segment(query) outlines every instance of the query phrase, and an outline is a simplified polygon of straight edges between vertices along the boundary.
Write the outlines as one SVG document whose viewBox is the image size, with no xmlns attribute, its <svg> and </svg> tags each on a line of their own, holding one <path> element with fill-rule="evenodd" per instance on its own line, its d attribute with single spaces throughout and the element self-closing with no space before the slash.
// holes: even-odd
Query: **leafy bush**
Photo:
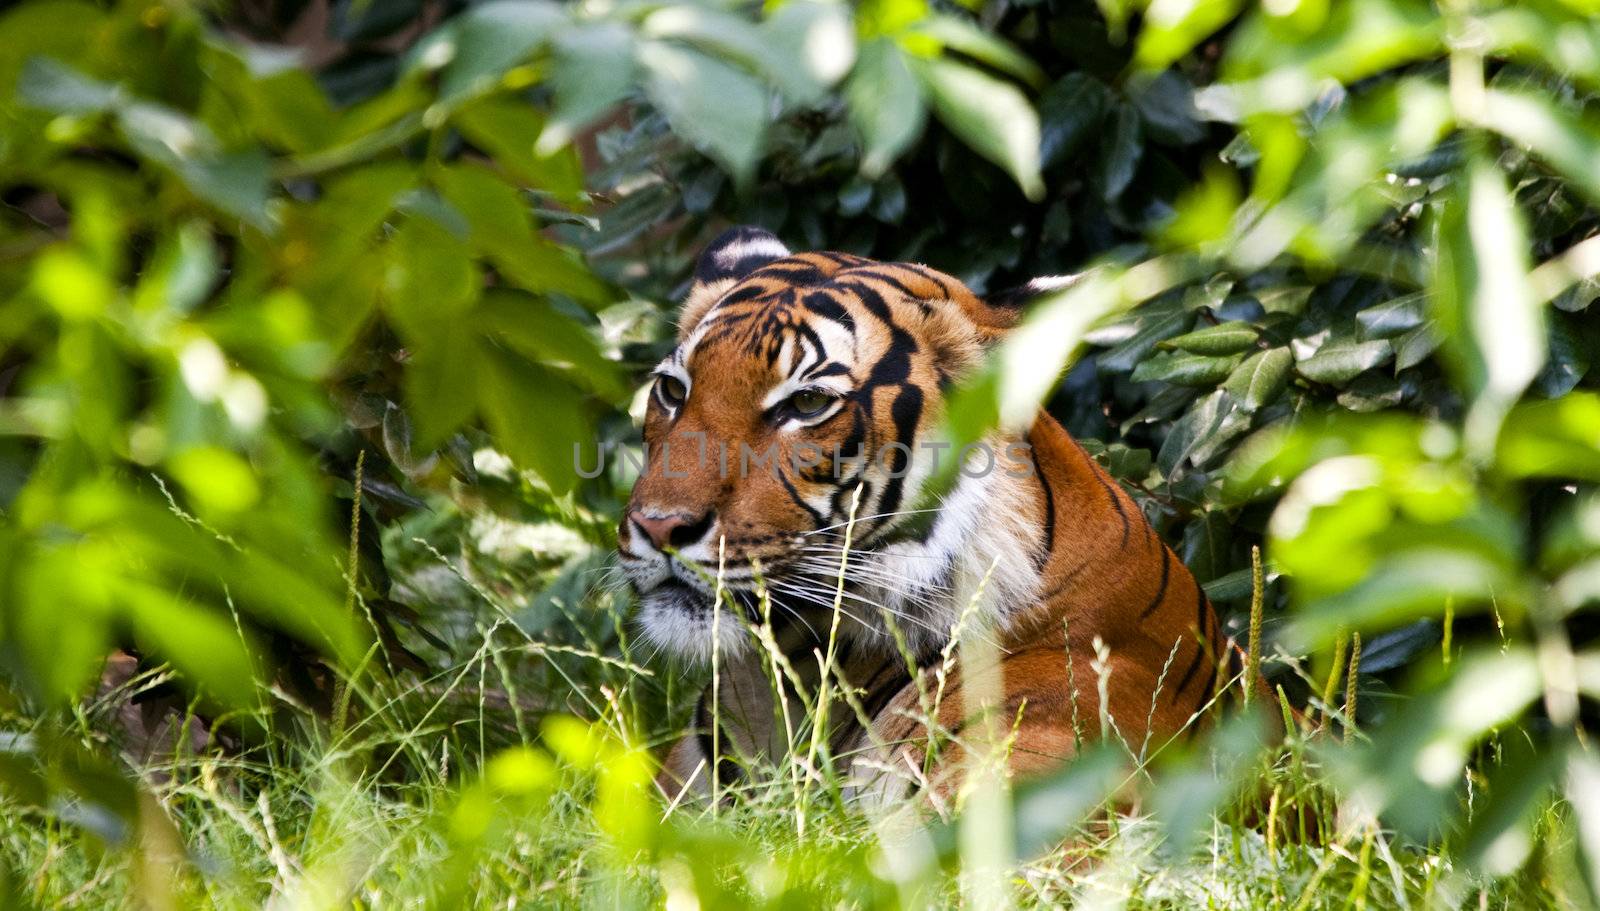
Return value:
<svg viewBox="0 0 1600 911">
<path fill-rule="evenodd" d="M 385 819 L 421 869 L 447 869 L 433 895 L 494 895 L 474 857 L 517 867 L 584 852 L 521 842 L 528 801 L 597 788 L 547 817 L 619 852 L 646 851 L 661 888 L 752 899 L 771 857 L 798 894 L 882 906 L 929 894 L 872 866 L 859 822 L 815 811 L 837 842 L 801 839 L 760 857 L 732 850 L 727 829 L 676 820 L 659 830 L 637 779 L 638 745 L 667 732 L 682 675 L 640 666 L 627 641 L 625 597 L 594 586 L 628 476 L 578 477 L 573 444 L 637 442 L 628 413 L 639 373 L 669 345 L 671 310 L 699 244 L 726 222 L 758 223 L 801 246 L 928 262 L 987 292 L 1042 274 L 1093 269 L 1093 278 L 1037 308 L 954 412 L 964 433 L 1045 403 L 1123 483 L 1246 635 L 1253 547 L 1265 544 L 1267 674 L 1301 707 L 1283 752 L 1257 755 L 1239 726 L 1143 774 L 1170 846 L 1214 818 L 1241 827 L 1255 817 L 1221 767 L 1257 770 L 1284 795 L 1332 788 L 1360 861 L 1341 895 L 1367 889 L 1372 844 L 1437 853 L 1448 895 L 1511 873 L 1571 898 L 1600 882 L 1595 758 L 1582 733 L 1600 689 L 1594 630 L 1600 507 L 1600 325 L 1594 321 L 1600 28 L 1580 0 L 1264 4 L 1049 0 L 948 9 L 913 0 L 727 7 L 338 1 L 199 12 L 183 4 L 28 2 L 0 16 L 0 515 L 0 642 L 6 727 L 30 732 L 0 753 L 7 800 L 117 839 L 151 840 L 168 813 L 190 834 L 236 807 L 182 790 L 217 767 L 194 756 L 154 812 L 86 733 L 107 728 L 102 658 L 115 647 L 147 658 L 141 689 L 162 689 L 169 661 L 213 736 L 262 759 L 261 801 L 321 801 L 314 775 L 289 787 L 284 769 L 351 762 L 348 800 Z M 1121 761 L 1094 756 L 1017 805 L 1020 842 L 1046 845 L 1105 800 Z M 544 744 L 503 754 L 458 793 L 440 763 L 477 770 L 490 746 L 534 739 L 534 716 L 565 710 L 596 720 L 610 735 L 547 724 Z M 315 66 L 274 45 L 328 12 Z M 786 825 L 776 798 L 738 809 L 747 830 Z M 380 787 L 393 774 L 428 797 L 390 801 Z M 1029 869 L 1040 902 L 1063 895 L 1045 867 Z M 1284 900 L 1267 881 L 1218 886 Z M 444 748 L 423 742 L 445 713 Z M 705 867 L 713 847 L 744 859 Z"/>
</svg>

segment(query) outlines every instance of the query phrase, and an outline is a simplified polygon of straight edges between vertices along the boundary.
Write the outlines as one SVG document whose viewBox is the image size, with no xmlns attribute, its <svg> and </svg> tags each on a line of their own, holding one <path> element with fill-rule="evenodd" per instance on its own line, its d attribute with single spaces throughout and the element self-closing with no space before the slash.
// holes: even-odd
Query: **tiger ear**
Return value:
<svg viewBox="0 0 1600 911">
<path fill-rule="evenodd" d="M 970 297 L 961 301 L 961 308 L 967 319 L 976 329 L 981 346 L 987 347 L 999 341 L 1023 319 L 1026 309 L 1036 302 L 1070 287 L 1082 278 L 1084 273 L 1070 275 L 1049 276 L 1036 278 L 1021 286 L 976 297 Z"/>
<path fill-rule="evenodd" d="M 697 260 L 690 288 L 680 314 L 678 335 L 680 342 L 689 334 L 715 302 L 737 283 L 762 266 L 790 255 L 790 251 L 775 235 L 761 228 L 750 226 L 738 226 L 724 231 L 703 250 Z"/>
<path fill-rule="evenodd" d="M 1071 287 L 1083 278 L 1087 273 L 1075 273 L 1077 274 L 1044 276 L 1033 279 L 1021 286 L 985 295 L 985 302 L 990 308 L 1013 313 L 1013 321 L 1020 319 L 1023 310 L 1038 300 Z"/>
</svg>

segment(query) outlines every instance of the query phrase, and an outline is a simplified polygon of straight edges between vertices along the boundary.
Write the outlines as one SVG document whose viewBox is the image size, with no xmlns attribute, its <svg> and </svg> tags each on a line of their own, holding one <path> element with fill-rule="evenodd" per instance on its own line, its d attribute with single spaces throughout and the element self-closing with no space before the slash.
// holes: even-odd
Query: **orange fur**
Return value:
<svg viewBox="0 0 1600 911">
<path fill-rule="evenodd" d="M 955 279 L 921 266 L 879 263 L 839 253 L 718 257 L 709 249 L 680 328 L 679 348 L 659 370 L 688 393 L 680 402 L 658 386 L 644 428 L 649 457 L 618 535 L 625 566 L 642 592 L 645 632 L 670 650 L 701 655 L 711 648 L 707 589 L 688 573 L 714 574 L 719 560 L 735 597 L 722 621 L 762 621 L 755 587 L 768 586 L 778 647 L 812 690 L 832 623 L 838 622 L 837 673 L 870 717 L 858 720 L 845 700 L 830 710 L 832 752 L 855 759 L 857 789 L 899 792 L 920 786 L 948 794 L 963 766 L 969 668 L 954 667 L 936 706 L 929 703 L 956 621 L 982 579 L 985 593 L 968 628 L 997 647 L 1003 729 L 1012 735 L 1009 769 L 1025 776 L 1061 766 L 1084 738 L 1098 738 L 1103 714 L 1133 748 L 1159 744 L 1191 727 L 1230 670 L 1219 619 L 1189 571 L 1147 524 L 1133 500 L 1043 411 L 1025 436 L 990 440 L 1003 454 L 992 474 L 946 493 L 930 528 L 911 536 L 911 517 L 877 515 L 905 510 L 928 475 L 914 456 L 902 481 L 827 457 L 817 466 L 756 472 L 718 471 L 717 459 L 693 459 L 694 440 L 785 454 L 859 440 L 873 450 L 897 438 L 924 442 L 938 425 L 945 388 L 978 364 L 983 348 L 1016 322 L 1017 310 L 987 305 Z M 708 783 L 712 765 L 726 779 L 781 759 L 790 734 L 779 729 L 780 699 L 805 707 L 786 681 L 775 688 L 765 677 L 772 658 L 722 629 L 719 705 L 702 700 L 693 733 L 671 749 L 660 781 L 668 792 Z M 801 418 L 784 391 L 801 383 L 809 370 L 829 373 L 826 419 Z M 854 535 L 840 617 L 827 568 L 837 564 L 845 524 Z M 734 250 L 772 250 L 777 240 L 745 228 Z M 1096 642 L 1107 656 L 1108 705 L 1099 705 Z M 706 727 L 721 717 L 717 740 L 728 760 L 711 763 Z M 840 508 L 858 486 L 862 497 L 854 522 Z M 930 758 L 929 742 L 956 731 L 956 742 Z M 906 668 L 894 636 L 910 644 L 915 668 Z M 906 787 L 884 775 L 884 766 L 906 772 Z M 671 542 L 654 539 L 670 524 Z"/>
</svg>

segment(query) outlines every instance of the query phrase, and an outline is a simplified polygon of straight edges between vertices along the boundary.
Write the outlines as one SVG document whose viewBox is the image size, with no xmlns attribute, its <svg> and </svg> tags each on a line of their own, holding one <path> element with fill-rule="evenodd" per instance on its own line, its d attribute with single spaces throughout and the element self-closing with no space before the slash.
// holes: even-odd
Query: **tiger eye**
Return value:
<svg viewBox="0 0 1600 911">
<path fill-rule="evenodd" d="M 801 416 L 812 416 L 818 414 L 831 404 L 834 397 L 822 391 L 813 389 L 799 391 L 789 398 L 789 406 Z"/>
<path fill-rule="evenodd" d="M 675 376 L 667 375 L 661 375 L 659 382 L 659 387 L 661 395 L 666 403 L 673 406 L 681 404 L 687 396 L 687 389 L 684 383 Z"/>
</svg>

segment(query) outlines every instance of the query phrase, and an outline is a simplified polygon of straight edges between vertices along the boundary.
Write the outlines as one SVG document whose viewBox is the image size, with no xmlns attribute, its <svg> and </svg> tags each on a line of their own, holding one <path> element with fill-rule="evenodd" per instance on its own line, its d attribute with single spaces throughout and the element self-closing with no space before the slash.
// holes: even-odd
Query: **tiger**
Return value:
<svg viewBox="0 0 1600 911">
<path fill-rule="evenodd" d="M 888 801 L 922 791 L 949 796 L 959 784 L 972 669 L 961 663 L 953 636 L 976 636 L 992 647 L 984 671 L 1000 688 L 986 709 L 1004 721 L 1007 775 L 1040 775 L 1068 763 L 1086 740 L 1115 735 L 1134 745 L 1182 735 L 1215 697 L 1232 643 L 1198 580 L 1157 534 L 1127 492 L 1042 408 L 1022 431 L 997 432 L 960 454 L 939 448 L 947 397 L 1019 320 L 1029 301 L 1069 285 L 1073 277 L 1042 278 L 986 302 L 955 278 L 924 265 L 882 262 L 842 252 L 793 252 L 770 231 L 736 226 L 718 237 L 697 256 L 670 353 L 651 372 L 643 428 L 644 458 L 617 531 L 621 568 L 638 596 L 637 621 L 645 641 L 686 662 L 715 662 L 717 671 L 693 710 L 693 730 L 666 749 L 656 783 L 672 800 L 709 795 L 782 760 L 795 743 L 796 716 L 828 673 L 842 704 L 827 715 L 826 752 L 848 769 L 845 787 L 854 799 Z"/>
</svg>

